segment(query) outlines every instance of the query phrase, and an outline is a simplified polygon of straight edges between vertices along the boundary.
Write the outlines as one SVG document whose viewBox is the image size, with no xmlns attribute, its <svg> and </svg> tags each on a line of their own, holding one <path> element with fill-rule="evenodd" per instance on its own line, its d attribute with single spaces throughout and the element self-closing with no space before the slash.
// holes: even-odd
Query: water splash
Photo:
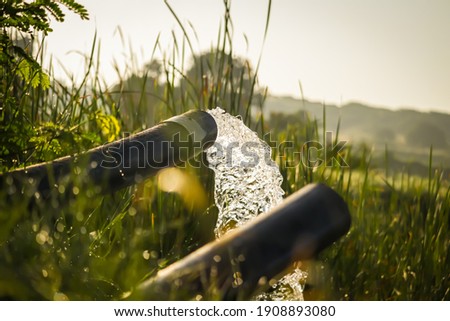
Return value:
<svg viewBox="0 0 450 321">
<path fill-rule="evenodd" d="M 259 295 L 254 299 L 261 301 L 304 301 L 303 293 L 304 285 L 305 285 L 308 274 L 304 271 L 299 268 L 295 268 L 292 272 L 285 275 L 276 283 L 265 293 Z"/>
<path fill-rule="evenodd" d="M 214 145 L 207 150 L 206 154 L 209 166 L 215 172 L 215 202 L 219 212 L 218 219 L 215 229 L 216 237 L 220 237 L 230 230 L 246 223 L 260 214 L 268 211 L 282 202 L 284 192 L 281 187 L 283 179 L 277 164 L 272 160 L 270 147 L 253 131 L 246 126 L 239 117 L 235 117 L 227 113 L 222 109 L 218 107 L 208 112 L 215 118 L 218 129 L 218 134 Z M 293 272 L 288 274 L 279 281 L 271 292 L 258 296 L 256 300 L 303 300 L 302 287 L 307 273 L 295 267 Z"/>
<path fill-rule="evenodd" d="M 215 201 L 219 211 L 219 215 L 215 231 L 217 237 L 221 236 L 231 229 L 242 225 L 258 215 L 267 211 L 282 202 L 282 196 L 284 192 L 280 186 L 283 179 L 276 164 L 270 157 L 270 147 L 263 141 L 238 118 L 230 115 L 220 108 L 209 111 L 215 119 L 218 129 L 218 134 L 214 145 L 207 150 L 207 158 L 210 168 L 215 172 Z"/>
</svg>

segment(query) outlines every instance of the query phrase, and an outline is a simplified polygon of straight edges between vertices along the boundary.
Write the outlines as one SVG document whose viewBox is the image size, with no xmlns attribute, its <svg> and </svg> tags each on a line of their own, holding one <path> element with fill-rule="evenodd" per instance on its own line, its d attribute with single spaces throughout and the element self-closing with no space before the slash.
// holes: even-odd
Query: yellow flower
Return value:
<svg viewBox="0 0 450 321">
<path fill-rule="evenodd" d="M 111 142 L 117 139 L 119 135 L 120 131 L 120 126 L 119 122 L 115 116 L 111 115 L 107 115 L 103 113 L 98 111 L 95 118 L 97 125 L 101 130 L 101 133 L 104 138 L 109 142 Z"/>
</svg>

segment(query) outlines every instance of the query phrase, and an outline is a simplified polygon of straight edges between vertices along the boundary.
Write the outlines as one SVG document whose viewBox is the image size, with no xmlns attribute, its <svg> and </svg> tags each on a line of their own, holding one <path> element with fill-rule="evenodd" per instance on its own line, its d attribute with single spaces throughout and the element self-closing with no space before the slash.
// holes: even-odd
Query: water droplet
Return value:
<svg viewBox="0 0 450 321">
<path fill-rule="evenodd" d="M 261 286 L 263 286 L 267 284 L 267 277 L 263 276 L 258 280 L 258 285 Z"/>
<path fill-rule="evenodd" d="M 56 301 L 69 301 L 69 298 L 64 293 L 60 292 L 56 292 L 53 297 L 53 300 Z"/>
<path fill-rule="evenodd" d="M 58 222 L 56 226 L 57 231 L 61 233 L 64 231 L 65 227 L 65 225 L 63 223 L 59 222 Z"/>
<path fill-rule="evenodd" d="M 36 235 L 36 239 L 35 237 L 36 242 L 40 245 L 44 245 L 47 241 L 49 236 L 47 231 L 43 230 L 42 230 L 37 234 Z"/>
<path fill-rule="evenodd" d="M 59 193 L 62 194 L 65 192 L 65 186 L 63 185 L 59 185 L 58 190 Z"/>
<path fill-rule="evenodd" d="M 233 287 L 237 287 L 243 284 L 242 274 L 239 272 L 235 272 L 233 275 L 233 280 L 234 278 L 232 285 Z"/>
<path fill-rule="evenodd" d="M 97 231 L 93 231 L 89 233 L 89 236 L 91 240 L 96 240 L 98 236 L 98 235 Z"/>
<path fill-rule="evenodd" d="M 135 216 L 137 212 L 136 208 L 135 208 L 131 206 L 128 211 L 128 214 L 131 216 Z"/>
</svg>

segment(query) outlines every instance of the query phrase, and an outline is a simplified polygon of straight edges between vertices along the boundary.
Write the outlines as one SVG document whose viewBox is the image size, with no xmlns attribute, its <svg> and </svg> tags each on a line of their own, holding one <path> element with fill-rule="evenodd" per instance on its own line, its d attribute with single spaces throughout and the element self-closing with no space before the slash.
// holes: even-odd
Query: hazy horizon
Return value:
<svg viewBox="0 0 450 321">
<path fill-rule="evenodd" d="M 361 1 L 351 0 L 335 1 L 331 0 L 309 1 L 278 0 L 273 2 L 267 39 L 264 45 L 259 73 L 259 84 L 268 87 L 271 95 L 300 98 L 299 82 L 301 82 L 304 96 L 308 100 L 340 105 L 350 102 L 358 102 L 373 106 L 394 109 L 410 109 L 450 113 L 450 40 L 450 22 L 446 13 L 450 12 L 450 1 L 436 0 Z M 120 64 L 124 64 L 125 49 L 117 32 L 117 26 L 121 27 L 126 41 L 130 42 L 142 65 L 149 61 L 158 35 L 163 50 L 170 47 L 173 29 L 177 35 L 181 34 L 176 21 L 163 1 L 121 0 L 79 0 L 88 9 L 91 19 L 85 22 L 68 12 L 65 23 L 52 22 L 53 31 L 47 38 L 47 52 L 74 72 L 80 69 L 82 58 L 73 51 L 89 52 L 95 32 L 101 43 L 101 72 L 105 79 L 114 80 L 113 57 Z M 261 51 L 267 10 L 267 2 L 252 0 L 236 0 L 231 2 L 231 15 L 233 22 L 233 49 L 238 55 L 249 58 L 254 67 Z M 215 44 L 224 9 L 223 1 L 194 0 L 189 2 L 174 0 L 169 2 L 183 23 L 191 23 L 198 37 L 198 42 L 190 26 L 187 31 L 193 40 L 194 48 L 197 52 L 205 51 Z M 159 58 L 163 53 L 157 50 L 155 58 Z M 54 70 L 57 76 L 63 75 L 61 70 Z"/>
</svg>

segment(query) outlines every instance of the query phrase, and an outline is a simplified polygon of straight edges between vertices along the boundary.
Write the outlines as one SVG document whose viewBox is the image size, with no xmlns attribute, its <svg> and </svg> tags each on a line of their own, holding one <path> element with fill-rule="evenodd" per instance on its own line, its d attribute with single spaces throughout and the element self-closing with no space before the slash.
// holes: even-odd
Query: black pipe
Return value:
<svg viewBox="0 0 450 321">
<path fill-rule="evenodd" d="M 60 158 L 50 162 L 39 164 L 16 170 L 0 175 L 0 186 L 2 190 L 10 191 L 10 195 L 34 184 L 35 190 L 45 197 L 49 195 L 53 189 L 57 188 L 59 183 L 70 180 L 71 175 L 82 175 L 82 181 L 92 186 L 99 187 L 102 192 L 112 192 L 139 182 L 165 168 L 182 164 L 198 154 L 213 144 L 217 135 L 217 126 L 213 117 L 205 111 L 190 111 L 183 114 L 169 119 L 151 128 L 122 139 L 90 150 L 82 154 Z"/>
<path fill-rule="evenodd" d="M 156 276 L 139 285 L 129 299 L 138 300 L 180 300 L 194 298 L 198 295 L 210 299 L 230 300 L 251 298 L 257 291 L 268 287 L 269 281 L 275 278 L 295 261 L 313 258 L 322 250 L 330 245 L 349 230 L 351 220 L 347 205 L 341 197 L 329 187 L 321 184 L 308 186 L 287 198 L 283 203 L 268 213 L 262 214 L 250 223 L 227 234 L 222 238 L 208 244 L 179 261 L 158 272 Z"/>
</svg>

